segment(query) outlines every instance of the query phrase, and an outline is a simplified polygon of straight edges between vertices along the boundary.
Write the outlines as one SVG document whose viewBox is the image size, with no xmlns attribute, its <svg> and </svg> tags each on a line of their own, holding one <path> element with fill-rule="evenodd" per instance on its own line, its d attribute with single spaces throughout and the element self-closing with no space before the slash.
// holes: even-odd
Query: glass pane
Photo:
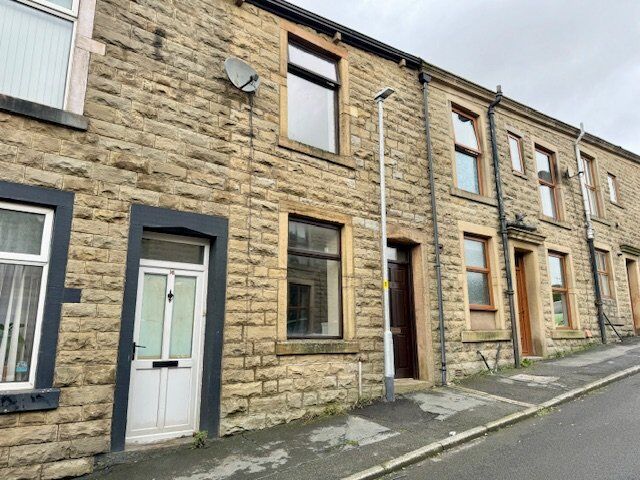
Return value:
<svg viewBox="0 0 640 480">
<path fill-rule="evenodd" d="M 467 272 L 468 293 L 469 299 L 469 304 L 474 305 L 490 305 L 490 298 L 488 284 L 489 286 L 488 278 L 488 274 L 477 272 Z"/>
<path fill-rule="evenodd" d="M 341 336 L 341 315 L 340 266 L 339 261 L 319 259 L 293 255 L 288 255 L 289 298 L 287 331 L 289 337 L 321 336 L 336 337 Z"/>
<path fill-rule="evenodd" d="M 144 279 L 142 296 L 142 308 L 140 322 L 140 327 L 137 344 L 141 346 L 137 351 L 137 358 L 142 359 L 156 359 L 161 358 L 166 297 L 167 275 L 144 273 Z"/>
<path fill-rule="evenodd" d="M 409 256 L 408 252 L 404 249 L 396 247 L 387 247 L 387 257 L 389 261 L 393 261 L 403 263 L 409 262 Z"/>
<path fill-rule="evenodd" d="M 615 203 L 619 202 L 618 201 L 618 195 L 615 178 L 609 174 L 608 179 L 608 183 L 610 194 L 610 200 Z"/>
<path fill-rule="evenodd" d="M 458 151 L 456 151 L 456 166 L 457 186 L 461 189 L 470 192 L 480 194 L 479 183 L 477 158 Z"/>
<path fill-rule="evenodd" d="M 335 61 L 326 58 L 295 45 L 289 43 L 289 62 L 293 64 L 297 65 L 331 80 L 338 82 L 337 71 L 337 66 Z"/>
<path fill-rule="evenodd" d="M 542 180 L 548 183 L 553 183 L 553 178 L 551 172 L 551 163 L 549 155 L 536 149 L 535 154 L 538 176 Z"/>
<path fill-rule="evenodd" d="M 588 200 L 588 204 L 589 210 L 592 215 L 599 216 L 599 209 L 597 199 L 597 194 L 595 190 L 588 189 L 587 192 Z"/>
<path fill-rule="evenodd" d="M 316 84 L 307 80 L 289 73 L 287 77 L 288 107 L 288 137 L 292 140 L 327 151 L 335 153 L 337 148 L 336 133 L 336 91 Z"/>
<path fill-rule="evenodd" d="M 480 240 L 465 238 L 464 242 L 465 252 L 465 262 L 466 266 L 486 268 L 486 261 L 485 242 Z"/>
<path fill-rule="evenodd" d="M 554 321 L 556 326 L 565 327 L 569 327 L 568 307 L 567 309 L 566 295 L 563 293 L 553 293 L 553 311 Z"/>
<path fill-rule="evenodd" d="M 555 201 L 554 190 L 550 187 L 546 185 L 540 185 L 539 187 L 542 205 L 542 211 L 544 215 L 555 219 L 557 215 Z"/>
<path fill-rule="evenodd" d="M 339 252 L 339 245 L 340 235 L 339 230 L 292 220 L 289 223 L 289 231 L 288 240 L 290 249 L 299 249 L 322 253 L 333 254 L 337 255 Z"/>
<path fill-rule="evenodd" d="M 593 165 L 591 160 L 586 158 L 582 157 L 583 163 L 584 173 L 585 177 L 585 181 L 588 186 L 594 186 L 592 171 L 592 169 Z"/>
<path fill-rule="evenodd" d="M 56 5 L 57 5 L 66 9 L 71 10 L 73 6 L 73 0 L 44 0 Z"/>
<path fill-rule="evenodd" d="M 453 126 L 454 124 L 455 143 L 479 150 L 478 141 L 477 139 L 473 120 L 455 112 L 452 112 Z"/>
<path fill-rule="evenodd" d="M 45 215 L 10 210 L 4 209 L 0 209 L 0 251 L 14 253 L 40 255 L 42 242 Z"/>
<path fill-rule="evenodd" d="M 509 146 L 513 169 L 519 172 L 523 172 L 524 170 L 522 158 L 522 154 L 519 140 L 515 138 L 510 136 L 509 139 Z"/>
<path fill-rule="evenodd" d="M 564 274 L 563 269 L 564 263 L 562 258 L 555 256 L 550 256 L 549 258 L 550 276 L 552 287 L 564 288 L 565 285 L 564 280 Z"/>
<path fill-rule="evenodd" d="M 28 382 L 31 369 L 32 353 L 35 347 L 34 340 L 38 310 L 43 267 L 4 264 L 0 263 L 0 383 L 7 382 Z"/>
<path fill-rule="evenodd" d="M 12 0 L 0 0 L 0 93 L 58 108 L 63 108 L 67 73 L 73 29 L 73 22 L 52 15 Z M 55 4 L 65 4 L 69 1 L 57 0 Z"/>
<path fill-rule="evenodd" d="M 607 270 L 606 253 L 600 251 L 596 251 L 596 258 L 597 268 L 599 271 L 603 271 L 606 272 Z"/>
<path fill-rule="evenodd" d="M 599 280 L 600 284 L 601 292 L 604 297 L 611 297 L 611 292 L 608 275 L 605 275 L 599 274 Z"/>
<path fill-rule="evenodd" d="M 189 244 L 155 239 L 142 238 L 142 258 L 146 259 L 195 264 L 203 264 L 204 260 L 204 246 L 200 245 Z"/>
<path fill-rule="evenodd" d="M 170 358 L 190 358 L 192 350 L 193 328 L 194 322 L 197 280 L 195 277 L 175 276 L 173 305 L 170 345 Z"/>
</svg>

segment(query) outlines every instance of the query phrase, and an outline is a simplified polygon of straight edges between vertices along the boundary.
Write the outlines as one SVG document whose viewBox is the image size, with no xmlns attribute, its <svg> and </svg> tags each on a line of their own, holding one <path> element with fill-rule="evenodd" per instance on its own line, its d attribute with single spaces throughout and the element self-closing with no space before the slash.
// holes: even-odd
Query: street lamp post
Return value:
<svg viewBox="0 0 640 480">
<path fill-rule="evenodd" d="M 382 264 L 384 327 L 383 343 L 384 349 L 384 355 L 385 395 L 386 401 L 391 402 L 395 401 L 394 384 L 394 363 L 393 340 L 390 323 L 389 288 L 388 269 L 387 246 L 386 203 L 385 168 L 384 119 L 384 110 L 383 105 L 385 100 L 395 92 L 392 88 L 386 87 L 376 95 L 375 100 L 378 107 L 379 152 L 380 190 L 381 220 L 381 242 Z"/>
</svg>

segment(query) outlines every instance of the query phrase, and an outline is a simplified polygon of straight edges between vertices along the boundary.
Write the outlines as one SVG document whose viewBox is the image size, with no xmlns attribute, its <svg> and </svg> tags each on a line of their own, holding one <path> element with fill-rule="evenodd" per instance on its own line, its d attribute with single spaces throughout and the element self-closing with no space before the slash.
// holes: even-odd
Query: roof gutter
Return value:
<svg viewBox="0 0 640 480">
<path fill-rule="evenodd" d="M 409 54 L 363 34 L 292 4 L 283 0 L 245 0 L 245 3 L 254 5 L 277 16 L 298 24 L 310 27 L 317 31 L 333 37 L 340 33 L 341 42 L 347 44 L 400 64 L 404 59 L 407 67 L 416 70 L 420 69 L 423 63 L 420 57 Z"/>
</svg>

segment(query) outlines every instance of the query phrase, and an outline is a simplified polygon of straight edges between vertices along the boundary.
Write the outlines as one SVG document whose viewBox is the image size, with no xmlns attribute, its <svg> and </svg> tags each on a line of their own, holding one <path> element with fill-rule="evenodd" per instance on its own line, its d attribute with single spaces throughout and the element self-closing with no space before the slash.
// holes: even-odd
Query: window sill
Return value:
<svg viewBox="0 0 640 480">
<path fill-rule="evenodd" d="M 325 354 L 344 354 L 359 353 L 359 343 L 356 341 L 334 340 L 289 340 L 276 343 L 276 355 L 302 355 Z"/>
<path fill-rule="evenodd" d="M 613 222 L 610 221 L 600 217 L 596 217 L 594 216 L 592 217 L 591 218 L 593 222 L 599 223 L 606 226 L 611 227 L 613 226 Z"/>
<path fill-rule="evenodd" d="M 0 391 L 0 414 L 30 411 L 38 411 L 56 409 L 59 405 L 60 390 L 56 388 L 48 389 L 36 389 L 20 391 Z"/>
<path fill-rule="evenodd" d="M 496 199 L 482 195 L 477 194 L 460 189 L 456 187 L 450 187 L 450 194 L 457 197 L 462 198 L 490 206 L 497 207 L 498 203 Z"/>
<path fill-rule="evenodd" d="M 540 214 L 538 218 L 541 221 L 570 231 L 574 229 L 567 223 L 563 221 L 556 220 L 550 217 Z"/>
<path fill-rule="evenodd" d="M 610 204 L 616 207 L 621 209 L 625 209 L 625 207 L 621 204 L 616 202 L 610 201 Z"/>
<path fill-rule="evenodd" d="M 3 111 L 24 116 L 67 127 L 78 130 L 86 131 L 88 128 L 88 120 L 86 117 L 60 109 L 5 95 L 0 94 L 0 111 Z"/>
<path fill-rule="evenodd" d="M 328 161 L 332 163 L 346 167 L 351 169 L 355 169 L 355 161 L 351 158 L 341 155 L 325 151 L 321 149 L 314 147 L 286 138 L 282 136 L 278 136 L 278 145 L 283 148 Z"/>
<path fill-rule="evenodd" d="M 583 339 L 587 337 L 585 332 L 583 330 L 565 329 L 559 328 L 551 331 L 551 338 L 555 340 L 556 339 Z"/>
<path fill-rule="evenodd" d="M 512 170 L 512 172 L 514 176 L 519 177 L 525 180 L 529 180 L 529 177 L 524 173 L 517 170 Z"/>
<path fill-rule="evenodd" d="M 462 331 L 462 343 L 500 342 L 503 341 L 511 341 L 511 330 L 480 330 L 474 331 L 472 330 Z"/>
</svg>

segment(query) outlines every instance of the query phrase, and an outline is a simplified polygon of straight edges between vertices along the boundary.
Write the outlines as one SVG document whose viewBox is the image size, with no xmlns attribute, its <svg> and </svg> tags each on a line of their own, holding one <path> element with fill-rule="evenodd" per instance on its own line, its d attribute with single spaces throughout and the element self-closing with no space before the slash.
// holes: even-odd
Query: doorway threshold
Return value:
<svg viewBox="0 0 640 480">
<path fill-rule="evenodd" d="M 419 391 L 428 390 L 434 386 L 433 382 L 422 380 L 407 378 L 400 379 L 394 379 L 395 393 L 398 394 L 404 394 L 411 393 Z"/>
</svg>

